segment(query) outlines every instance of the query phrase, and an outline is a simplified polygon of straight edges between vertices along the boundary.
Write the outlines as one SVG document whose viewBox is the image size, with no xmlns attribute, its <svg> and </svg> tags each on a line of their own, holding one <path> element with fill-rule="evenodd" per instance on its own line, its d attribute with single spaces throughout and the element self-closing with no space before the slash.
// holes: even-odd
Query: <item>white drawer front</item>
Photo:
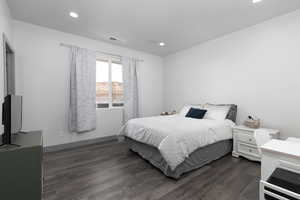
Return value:
<svg viewBox="0 0 300 200">
<path fill-rule="evenodd" d="M 253 135 L 246 134 L 242 133 L 239 133 L 238 136 L 238 140 L 244 143 L 249 143 L 247 144 L 255 145 L 256 147 L 256 142 L 254 137 L 253 136 Z"/>
<path fill-rule="evenodd" d="M 258 157 L 260 157 L 259 154 L 258 149 L 254 147 L 249 146 L 244 144 L 239 143 L 238 146 L 238 151 L 241 153 L 246 154 L 260 158 Z"/>
</svg>

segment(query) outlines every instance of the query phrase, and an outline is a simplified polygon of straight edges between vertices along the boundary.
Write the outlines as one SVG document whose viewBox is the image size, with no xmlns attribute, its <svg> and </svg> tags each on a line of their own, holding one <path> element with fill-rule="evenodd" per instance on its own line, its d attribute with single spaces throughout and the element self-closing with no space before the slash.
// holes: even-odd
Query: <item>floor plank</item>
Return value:
<svg viewBox="0 0 300 200">
<path fill-rule="evenodd" d="M 175 180 L 165 177 L 162 173 L 136 154 L 130 151 L 125 143 L 113 142 L 107 142 L 109 143 L 92 145 L 75 149 L 51 153 L 45 153 L 44 158 L 44 188 L 43 199 L 46 200 L 175 200 L 258 200 L 258 188 L 260 176 L 260 165 L 255 162 L 251 162 L 245 159 L 238 159 L 234 158 L 229 155 L 199 169 L 184 175 L 181 179 Z"/>
</svg>

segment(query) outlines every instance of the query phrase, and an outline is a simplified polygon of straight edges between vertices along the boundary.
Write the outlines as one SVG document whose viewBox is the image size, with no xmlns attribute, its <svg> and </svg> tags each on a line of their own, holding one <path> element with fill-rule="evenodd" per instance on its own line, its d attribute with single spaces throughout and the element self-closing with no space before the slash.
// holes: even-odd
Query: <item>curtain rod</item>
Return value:
<svg viewBox="0 0 300 200">
<path fill-rule="evenodd" d="M 97 50 L 91 50 L 102 54 L 109 55 L 115 57 L 117 57 L 122 58 L 123 56 L 116 54 L 111 53 Z M 73 47 L 77 47 L 81 48 L 81 47 L 74 45 L 64 43 L 60 43 L 61 46 L 68 47 L 68 48 Z M 144 60 L 140 59 L 135 59 L 140 62 L 144 62 Z"/>
</svg>

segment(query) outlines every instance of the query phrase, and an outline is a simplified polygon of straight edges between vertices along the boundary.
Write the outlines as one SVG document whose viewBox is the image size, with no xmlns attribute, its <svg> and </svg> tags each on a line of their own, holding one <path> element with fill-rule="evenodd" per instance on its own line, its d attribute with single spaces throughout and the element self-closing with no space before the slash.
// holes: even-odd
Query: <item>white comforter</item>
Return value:
<svg viewBox="0 0 300 200">
<path fill-rule="evenodd" d="M 220 141 L 232 138 L 232 126 L 235 124 L 230 120 L 220 120 L 198 119 L 187 118 L 179 115 L 175 115 L 171 116 L 161 116 L 144 118 L 132 119 L 125 124 L 120 134 L 128 137 L 132 139 L 158 148 L 160 152 L 172 170 L 173 170 L 187 158 L 192 152 L 201 147 Z"/>
</svg>

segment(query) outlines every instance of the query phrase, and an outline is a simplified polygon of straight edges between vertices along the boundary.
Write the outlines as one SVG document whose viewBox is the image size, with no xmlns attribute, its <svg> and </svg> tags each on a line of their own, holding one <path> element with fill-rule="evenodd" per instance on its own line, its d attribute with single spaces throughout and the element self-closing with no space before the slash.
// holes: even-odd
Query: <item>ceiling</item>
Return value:
<svg viewBox="0 0 300 200">
<path fill-rule="evenodd" d="M 267 19 L 293 11 L 300 8 L 300 0 L 265 0 L 254 5 L 251 0 L 20 0 L 6 0 L 15 19 L 83 36 L 116 44 L 162 56 L 167 55 L 203 42 L 232 32 L 258 23 Z M 69 11 L 75 11 L 79 13 L 79 19 L 74 19 L 69 16 Z M 110 36 L 118 37 L 119 41 L 109 41 Z M 167 46 L 161 47 L 156 44 L 161 41 L 165 42 Z"/>
</svg>

